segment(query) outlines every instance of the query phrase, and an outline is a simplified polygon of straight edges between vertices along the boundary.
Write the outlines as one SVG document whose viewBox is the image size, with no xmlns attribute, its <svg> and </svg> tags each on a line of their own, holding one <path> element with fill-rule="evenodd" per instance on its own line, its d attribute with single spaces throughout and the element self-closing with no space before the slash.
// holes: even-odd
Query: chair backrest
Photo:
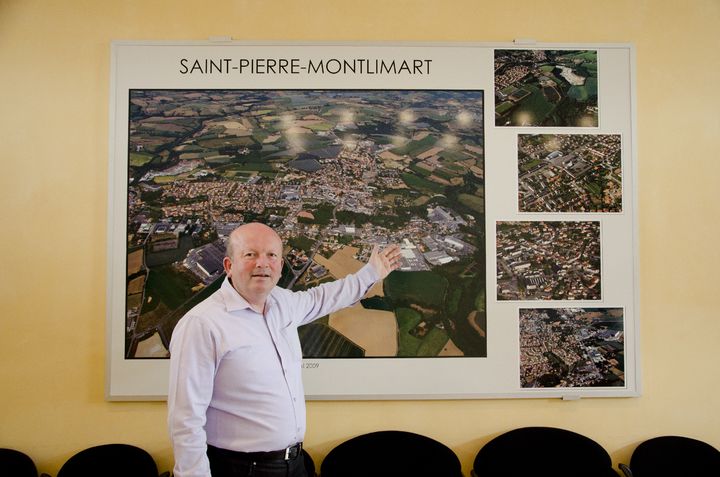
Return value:
<svg viewBox="0 0 720 477">
<path fill-rule="evenodd" d="M 462 477 L 460 460 L 451 448 L 429 437 L 405 431 L 388 430 L 368 433 L 354 437 L 333 448 L 321 463 L 319 477 Z"/>
<path fill-rule="evenodd" d="M 26 454 L 18 450 L 5 448 L 0 448 L 0 476 L 25 477 L 38 477 L 37 469 L 33 460 Z"/>
<path fill-rule="evenodd" d="M 304 464 L 308 477 L 317 477 L 314 460 L 311 455 L 303 448 L 302 451 L 302 455 L 304 462 Z"/>
<path fill-rule="evenodd" d="M 524 427 L 505 432 L 486 443 L 477 453 L 473 465 L 473 475 L 479 477 L 521 477 L 550 475 L 554 477 L 573 476 L 593 477 L 618 476 L 612 467 L 612 461 L 606 450 L 592 439 L 569 430 L 549 427 Z"/>
<path fill-rule="evenodd" d="M 101 475 L 105 477 L 158 477 L 158 469 L 151 455 L 145 450 L 135 446 L 126 444 L 105 444 L 84 449 L 72 456 L 59 470 L 57 477 L 85 477 L 91 475 Z"/>
<path fill-rule="evenodd" d="M 708 443 L 692 438 L 680 436 L 659 436 L 640 443 L 633 451 L 630 462 L 630 467 L 633 477 L 644 477 L 660 475 L 699 476 L 720 476 L 720 451 Z"/>
</svg>

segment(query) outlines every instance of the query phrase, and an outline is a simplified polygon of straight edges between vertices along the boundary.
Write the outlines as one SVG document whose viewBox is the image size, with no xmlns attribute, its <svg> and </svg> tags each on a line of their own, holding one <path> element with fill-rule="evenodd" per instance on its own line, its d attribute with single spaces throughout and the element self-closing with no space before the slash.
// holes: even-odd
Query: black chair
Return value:
<svg viewBox="0 0 720 477">
<path fill-rule="evenodd" d="M 454 451 L 440 442 L 426 436 L 404 431 L 388 430 L 369 433 L 357 436 L 339 444 L 331 450 L 322 462 L 320 468 L 320 477 L 462 477 L 460 461 Z"/>
<path fill-rule="evenodd" d="M 18 450 L 5 448 L 0 448 L 0 476 L 25 477 L 38 477 L 38 472 L 34 461 L 26 454 Z"/>
<path fill-rule="evenodd" d="M 106 477 L 159 477 L 157 466 L 151 455 L 143 449 L 132 445 L 115 443 L 95 446 L 80 451 L 67 460 L 59 470 L 57 477 L 85 477 L 89 475 L 102 475 Z M 170 472 L 165 472 L 160 476 L 169 476 Z"/>
<path fill-rule="evenodd" d="M 303 448 L 302 453 L 304 464 L 308 477 L 317 477 L 315 465 L 314 461 L 311 455 Z"/>
<path fill-rule="evenodd" d="M 621 463 L 619 467 L 627 477 L 646 477 L 666 475 L 689 477 L 700 476 L 720 476 L 720 451 L 708 443 L 692 438 L 680 436 L 659 436 L 640 443 L 634 450 L 631 456 L 629 466 Z"/>
<path fill-rule="evenodd" d="M 559 477 L 598 477 L 619 476 L 612 468 L 612 461 L 606 450 L 592 439 L 569 430 L 549 427 L 523 427 L 506 432 L 494 438 L 480 448 L 474 460 L 471 477 L 542 477 L 546 476 Z"/>
</svg>

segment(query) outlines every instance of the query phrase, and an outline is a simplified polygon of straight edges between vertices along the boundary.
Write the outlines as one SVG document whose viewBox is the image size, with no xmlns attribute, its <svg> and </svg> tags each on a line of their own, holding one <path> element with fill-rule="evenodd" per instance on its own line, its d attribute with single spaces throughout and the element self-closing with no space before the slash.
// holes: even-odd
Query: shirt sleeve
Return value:
<svg viewBox="0 0 720 477">
<path fill-rule="evenodd" d="M 173 333 L 170 346 L 170 370 L 168 400 L 168 426 L 173 447 L 175 462 L 174 477 L 211 477 L 207 454 L 207 436 L 205 430 L 206 412 L 212 397 L 213 384 L 216 365 L 216 343 L 206 322 L 197 316 L 186 316 L 178 324 Z"/>
<path fill-rule="evenodd" d="M 379 279 L 377 273 L 371 265 L 367 264 L 357 272 L 335 281 L 323 284 L 295 294 L 298 321 L 297 326 L 305 324 L 333 312 L 354 304 L 360 300 Z"/>
</svg>

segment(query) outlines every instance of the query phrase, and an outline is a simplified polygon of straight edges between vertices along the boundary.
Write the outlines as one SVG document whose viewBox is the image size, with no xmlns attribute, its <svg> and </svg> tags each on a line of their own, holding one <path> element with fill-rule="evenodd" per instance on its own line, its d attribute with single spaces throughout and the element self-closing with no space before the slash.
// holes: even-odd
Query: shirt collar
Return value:
<svg viewBox="0 0 720 477">
<path fill-rule="evenodd" d="M 228 312 L 251 308 L 250 304 L 235 290 L 228 276 L 226 276 L 222 284 L 220 289 L 226 308 Z"/>
<path fill-rule="evenodd" d="M 232 285 L 230 278 L 226 276 L 222 284 L 220 289 L 227 311 L 230 312 L 247 309 L 253 310 L 248 301 L 240 295 Z M 267 311 L 271 307 L 274 300 L 273 294 L 274 290 L 273 290 L 266 300 L 265 309 Z"/>
</svg>

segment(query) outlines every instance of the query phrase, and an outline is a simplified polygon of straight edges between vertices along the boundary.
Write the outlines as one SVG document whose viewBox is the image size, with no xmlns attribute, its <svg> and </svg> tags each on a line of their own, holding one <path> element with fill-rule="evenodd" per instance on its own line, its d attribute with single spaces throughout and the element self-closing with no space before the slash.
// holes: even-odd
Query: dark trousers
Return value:
<svg viewBox="0 0 720 477">
<path fill-rule="evenodd" d="M 209 445 L 207 452 L 212 477 L 309 477 L 306 471 L 302 453 L 293 459 L 285 460 L 256 460 L 244 453 L 217 448 Z"/>
</svg>

